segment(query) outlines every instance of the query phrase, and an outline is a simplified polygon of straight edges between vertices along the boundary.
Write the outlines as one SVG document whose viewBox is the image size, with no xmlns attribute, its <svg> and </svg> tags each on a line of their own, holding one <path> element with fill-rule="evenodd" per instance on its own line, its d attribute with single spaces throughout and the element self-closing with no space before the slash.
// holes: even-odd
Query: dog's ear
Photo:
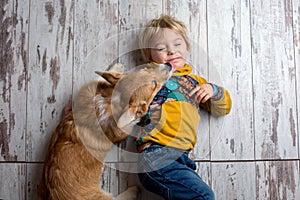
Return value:
<svg viewBox="0 0 300 200">
<path fill-rule="evenodd" d="M 103 72 L 99 71 L 95 71 L 95 73 L 101 76 L 107 81 L 111 84 L 114 85 L 116 84 L 118 80 L 124 76 L 124 74 L 122 74 L 115 72 L 111 72 L 105 71 Z"/>
<path fill-rule="evenodd" d="M 142 101 L 137 105 L 133 105 L 129 106 L 129 108 L 122 114 L 117 123 L 118 128 L 122 129 L 123 128 L 129 125 L 129 124 L 142 117 L 145 115 L 148 109 L 147 103 L 146 101 Z"/>
</svg>

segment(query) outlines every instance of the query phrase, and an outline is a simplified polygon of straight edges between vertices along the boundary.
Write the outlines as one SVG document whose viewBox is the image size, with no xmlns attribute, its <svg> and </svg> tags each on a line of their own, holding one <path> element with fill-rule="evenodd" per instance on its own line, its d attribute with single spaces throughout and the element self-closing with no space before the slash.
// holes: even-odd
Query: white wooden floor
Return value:
<svg viewBox="0 0 300 200">
<path fill-rule="evenodd" d="M 287 200 L 300 199 L 299 139 L 300 125 L 300 0 L 294 0 L 159 0 L 91 0 L 87 1 L 71 0 L 1 0 L 0 5 L 0 131 L 0 199 L 11 200 L 36 199 L 36 190 L 41 174 L 45 153 L 51 134 L 61 118 L 62 109 L 67 102 L 71 101 L 82 84 L 98 77 L 94 74 L 95 70 L 105 70 L 114 61 L 122 62 L 130 68 L 141 62 L 137 51 L 137 32 L 148 20 L 158 16 L 162 13 L 168 13 L 184 22 L 189 30 L 192 49 L 190 60 L 194 67 L 194 72 L 202 75 L 210 81 L 224 86 L 230 91 L 233 101 L 232 111 L 227 117 L 215 118 L 203 113 L 199 128 L 198 143 L 192 155 L 198 165 L 197 171 L 212 187 L 218 200 L 251 199 Z M 121 192 L 129 185 L 139 184 L 135 174 L 116 171 L 121 151 L 118 149 L 107 158 L 107 165 L 101 186 L 106 190 L 114 194 Z M 160 199 L 143 190 L 140 199 Z M 131 143 L 127 141 L 119 146 L 126 149 L 131 148 Z"/>
</svg>

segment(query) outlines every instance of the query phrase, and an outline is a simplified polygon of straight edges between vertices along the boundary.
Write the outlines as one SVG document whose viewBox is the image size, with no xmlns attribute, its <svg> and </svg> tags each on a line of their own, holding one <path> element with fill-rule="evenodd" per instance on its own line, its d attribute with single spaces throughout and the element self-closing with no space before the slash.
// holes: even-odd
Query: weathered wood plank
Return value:
<svg viewBox="0 0 300 200">
<path fill-rule="evenodd" d="M 256 190 L 256 199 L 262 199 L 271 200 L 275 199 L 290 200 L 296 200 L 300 198 L 300 183 L 299 176 L 300 178 L 299 167 L 299 161 L 271 161 L 269 162 L 256 162 L 256 183 L 257 181 Z"/>
<path fill-rule="evenodd" d="M 238 163 L 230 162 L 225 163 L 211 163 L 212 183 L 212 187 L 215 193 L 215 198 L 219 200 L 232 200 L 236 199 L 241 200 L 253 200 L 257 199 L 255 195 L 255 187 L 256 183 L 255 176 L 255 162 L 248 163 L 250 162 L 242 162 Z M 263 198 L 257 198 L 260 199 L 265 199 Z"/>
<path fill-rule="evenodd" d="M 90 81 L 99 79 L 99 76 L 94 73 L 95 70 L 102 71 L 107 70 L 109 66 L 118 56 L 118 28 L 119 24 L 118 9 L 118 0 L 108 0 L 104 1 L 76 1 L 76 10 L 75 27 L 76 27 L 74 35 L 75 43 L 75 57 L 73 89 L 73 100 L 82 85 Z M 113 150 L 107 155 L 106 161 L 116 161 L 117 159 L 118 152 Z"/>
<path fill-rule="evenodd" d="M 127 68 L 125 69 L 131 69 L 146 62 L 142 58 L 139 47 L 138 41 L 139 33 L 143 29 L 145 24 L 151 19 L 159 17 L 163 11 L 162 7 L 163 3 L 163 0 L 146 1 L 146 0 L 137 1 L 131 0 L 125 0 L 119 2 L 119 14 L 120 18 L 119 23 L 120 23 L 119 36 L 119 62 L 124 64 Z"/>
<path fill-rule="evenodd" d="M 40 182 L 43 170 L 43 164 L 39 163 L 27 163 L 26 166 L 27 171 L 26 176 L 26 199 L 37 199 L 37 189 Z"/>
<path fill-rule="evenodd" d="M 197 74 L 204 77 L 208 80 L 208 65 L 207 42 L 207 31 L 206 2 L 205 0 L 199 1 L 170 1 L 168 6 L 169 14 L 173 16 L 177 19 L 183 22 L 186 26 L 191 46 L 190 55 L 187 61 L 189 63 L 193 66 L 193 73 Z M 209 116 L 207 112 L 203 111 L 201 114 L 201 121 L 199 125 L 198 132 L 197 143 L 193 151 L 192 156 L 195 159 L 210 159 L 210 141 L 209 120 Z"/>
<path fill-rule="evenodd" d="M 102 71 L 107 70 L 109 66 L 118 56 L 118 30 L 119 26 L 118 5 L 118 0 L 92 1 L 82 1 L 76 0 L 74 25 L 75 29 L 74 34 L 74 52 L 73 87 L 73 99 L 74 99 L 79 89 L 86 83 L 92 80 L 96 80 L 100 77 L 93 72 L 97 70 Z M 108 167 L 105 167 L 105 172 L 100 183 L 101 187 L 115 195 L 119 193 L 118 189 L 119 185 L 117 173 L 108 163 Z M 118 150 L 112 149 L 107 156 L 106 162 L 117 162 L 118 156 Z"/>
<path fill-rule="evenodd" d="M 141 64 L 145 63 L 140 53 L 138 42 L 138 37 L 141 30 L 148 21 L 154 18 L 158 18 L 163 11 L 162 6 L 164 1 L 160 0 L 149 1 L 145 0 L 139 1 L 128 0 L 126 1 L 120 1 L 119 4 L 120 25 L 119 34 L 119 59 L 118 61 L 126 66 L 126 70 L 129 70 Z M 119 161 L 124 162 L 124 163 L 119 163 L 118 169 L 121 169 L 119 180 L 121 191 L 125 190 L 129 186 L 136 185 L 140 185 L 137 175 L 135 173 L 137 172 L 136 168 L 136 164 L 134 163 L 137 159 L 137 154 L 133 142 L 133 138 L 131 137 L 125 141 L 120 144 L 119 149 Z M 147 191 L 141 186 L 141 193 L 139 199 L 143 200 L 152 199 L 161 199 L 160 197 Z M 131 163 L 125 163 L 130 161 Z"/>
<path fill-rule="evenodd" d="M 212 189 L 212 170 L 211 163 L 209 162 L 205 162 L 205 161 L 203 162 L 196 162 L 197 167 L 196 171 L 205 183 L 211 187 Z"/>
<path fill-rule="evenodd" d="M 300 134 L 300 114 L 299 116 L 300 110 L 300 97 L 299 99 L 300 93 L 300 1 L 298 0 L 294 0 L 293 3 L 293 19 L 294 35 L 294 46 L 295 62 L 296 72 L 295 76 L 297 89 L 296 87 L 296 92 L 297 106 L 298 104 L 297 110 L 298 116 L 297 114 L 298 122 L 298 135 Z M 298 152 L 300 152 L 300 140 L 299 135 L 298 138 Z M 298 155 L 298 158 L 300 158 L 300 155 Z"/>
<path fill-rule="evenodd" d="M 251 24 L 252 46 L 253 72 L 254 102 L 254 116 L 255 138 L 256 145 L 255 150 L 257 159 L 264 158 L 298 158 L 298 148 L 297 139 L 299 134 L 296 126 L 297 116 L 296 110 L 295 65 L 293 42 L 292 15 L 292 1 L 273 0 L 271 1 L 263 1 L 251 2 Z"/>
<path fill-rule="evenodd" d="M 188 1 L 184 1 L 176 0 L 174 1 L 169 1 L 168 9 L 169 9 L 168 13 L 172 16 L 181 21 L 186 25 L 188 35 L 191 46 L 189 57 L 187 60 L 187 62 L 192 64 L 194 68 L 194 72 L 208 78 L 207 53 L 207 31 L 206 4 L 206 0 L 194 1 L 196 0 Z"/>
<path fill-rule="evenodd" d="M 249 1 L 238 1 L 233 0 L 229 1 L 217 2 L 209 1 L 207 4 L 208 12 L 208 44 L 209 66 L 209 76 L 211 81 L 227 88 L 231 95 L 232 101 L 232 109 L 229 115 L 222 117 L 212 117 L 210 121 L 210 125 L 212 160 L 245 159 L 254 159 L 253 110 L 252 102 L 253 97 L 252 92 L 252 79 L 250 37 L 250 32 Z"/>
<path fill-rule="evenodd" d="M 29 49 L 31 49 L 29 59 L 29 73 L 28 94 L 28 106 L 27 137 L 27 161 L 40 161 L 44 159 L 45 152 L 47 148 L 50 136 L 60 121 L 63 107 L 71 100 L 72 90 L 73 41 L 73 23 L 74 1 L 58 1 L 50 2 L 46 0 L 42 1 L 36 0 L 32 0 L 30 6 L 31 11 L 30 22 Z"/>
<path fill-rule="evenodd" d="M 195 71 L 212 81 L 224 86 L 230 91 L 233 101 L 233 110 L 229 116 L 218 118 L 210 117 L 204 112 L 199 129 L 198 142 L 192 156 L 197 160 L 238 160 L 242 162 L 197 162 L 197 172 L 215 191 L 216 199 L 300 199 L 300 183 L 299 162 L 283 160 L 271 162 L 265 161 L 248 162 L 242 160 L 299 158 L 300 106 L 299 90 L 300 92 L 300 0 L 242 1 L 225 1 L 221 2 L 188 0 L 190 1 L 171 0 L 139 1 L 128 0 L 82 1 L 77 0 L 41 1 L 34 0 L 21 2 L 17 0 L 9 1 L 5 0 L 0 2 L 0 66 L 1 72 L 0 86 L 1 90 L 0 105 L 0 199 L 35 199 L 37 186 L 42 170 L 42 163 L 6 163 L 4 162 L 27 161 L 34 162 L 43 160 L 50 136 L 61 117 L 62 109 L 66 103 L 72 99 L 80 87 L 89 80 L 96 79 L 95 70 L 105 70 L 113 61 L 119 61 L 127 65 L 128 69 L 142 62 L 137 51 L 137 37 L 139 29 L 150 19 L 158 16 L 162 13 L 169 13 L 186 24 L 190 34 L 192 50 L 189 60 L 195 67 Z M 139 184 L 136 174 L 118 170 L 124 161 L 133 162 L 122 157 L 123 153 L 133 147 L 131 141 L 126 141 L 110 152 L 100 185 L 103 189 L 116 195 L 132 185 Z M 143 189 L 139 199 L 160 199 L 159 197 Z"/>
<path fill-rule="evenodd" d="M 162 0 L 148 1 L 144 0 L 140 1 L 126 0 L 128 1 L 119 1 L 119 15 L 120 19 L 119 21 L 120 25 L 119 34 L 119 57 L 118 61 L 123 64 L 124 64 L 126 68 L 125 71 L 132 69 L 137 66 L 141 64 L 145 63 L 141 55 L 139 47 L 138 39 L 140 31 L 144 28 L 145 24 L 150 20 L 159 16 L 163 12 L 162 7 Z M 123 162 L 128 162 L 136 161 L 137 155 L 133 142 L 134 138 L 130 137 L 128 139 L 120 144 L 119 155 L 119 160 Z"/>
<path fill-rule="evenodd" d="M 11 199 L 21 199 L 19 200 L 25 199 L 26 189 L 26 164 L 10 163 L 0 163 L 0 199 L 6 200 Z"/>
<path fill-rule="evenodd" d="M 98 76 L 93 72 L 96 70 L 105 70 L 118 55 L 118 27 L 119 23 L 118 12 L 118 0 L 92 1 L 80 1 L 76 0 L 75 19 L 75 27 L 76 27 L 74 35 L 75 41 L 75 54 L 74 79 L 74 93 L 76 96 L 76 93 L 81 86 L 91 80 L 98 79 Z"/>
<path fill-rule="evenodd" d="M 27 37 L 28 31 L 29 9 L 29 2 L 25 2 L 20 5 L 17 1 L 1 1 L 0 6 L 0 68 L 1 72 L 0 77 L 0 86 L 1 90 L 0 105 L 0 161 L 25 161 L 25 145 L 26 123 L 26 108 L 27 86 L 28 54 L 28 42 Z"/>
</svg>

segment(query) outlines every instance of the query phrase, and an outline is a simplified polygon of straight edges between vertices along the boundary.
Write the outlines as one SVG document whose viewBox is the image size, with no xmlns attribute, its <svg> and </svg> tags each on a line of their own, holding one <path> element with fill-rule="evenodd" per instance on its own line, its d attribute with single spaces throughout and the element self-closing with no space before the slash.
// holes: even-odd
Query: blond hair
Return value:
<svg viewBox="0 0 300 200">
<path fill-rule="evenodd" d="M 153 19 L 148 22 L 145 27 L 141 32 L 139 38 L 139 44 L 143 58 L 148 62 L 152 62 L 151 57 L 150 51 L 151 47 L 150 46 L 150 42 L 153 38 L 155 36 L 163 29 L 166 28 L 170 29 L 176 33 L 182 36 L 187 46 L 187 50 L 191 49 L 190 48 L 190 45 L 187 34 L 186 27 L 183 22 L 179 21 L 172 17 L 168 15 L 162 15 L 157 19 Z"/>
</svg>

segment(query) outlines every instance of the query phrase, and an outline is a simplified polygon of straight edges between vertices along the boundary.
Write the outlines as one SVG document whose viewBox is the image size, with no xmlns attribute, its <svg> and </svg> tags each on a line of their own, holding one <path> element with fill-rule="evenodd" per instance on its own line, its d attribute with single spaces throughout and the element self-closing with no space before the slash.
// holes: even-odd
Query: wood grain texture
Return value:
<svg viewBox="0 0 300 200">
<path fill-rule="evenodd" d="M 46 1 L 32 0 L 29 8 L 37 12 L 31 12 L 30 21 L 29 47 L 30 51 L 29 56 L 29 68 L 28 73 L 29 79 L 28 84 L 27 119 L 26 148 L 26 160 L 31 161 L 43 161 L 51 134 L 54 130 L 60 121 L 63 108 L 71 99 L 72 95 L 73 49 L 73 23 L 74 1 L 66 1 L 62 0 L 52 2 Z"/>
<path fill-rule="evenodd" d="M 24 164 L 12 163 L 0 163 L 0 199 L 6 200 L 7 199 L 26 199 L 26 183 L 25 185 L 26 177 L 26 165 Z"/>
<path fill-rule="evenodd" d="M 254 107 L 254 116 L 255 138 L 256 145 L 255 148 L 255 158 L 260 159 L 298 158 L 298 146 L 297 139 L 299 134 L 296 125 L 297 117 L 296 110 L 297 106 L 296 102 L 295 73 L 295 61 L 293 44 L 292 13 L 292 1 L 287 1 L 273 0 L 268 2 L 264 1 L 251 2 L 251 28 L 253 69 Z"/>
<path fill-rule="evenodd" d="M 0 161 L 20 161 L 25 159 L 26 116 L 27 81 L 28 59 L 28 41 L 27 37 L 28 33 L 29 7 L 28 1 L 21 5 L 18 4 L 18 1 L 1 1 L 0 6 L 1 13 L 0 18 L 0 68 L 1 72 L 0 79 L 1 96 L 0 97 L 0 147 Z"/>
<path fill-rule="evenodd" d="M 138 37 L 140 32 L 148 21 L 153 18 L 159 17 L 162 12 L 163 14 L 164 1 L 162 0 L 147 1 L 145 0 L 138 1 L 130 0 L 124 0 L 119 2 L 119 18 L 120 16 L 119 25 L 120 26 L 119 33 L 119 56 L 118 61 L 126 66 L 126 70 L 130 70 L 137 66 L 145 63 L 139 50 Z"/>
<path fill-rule="evenodd" d="M 253 94 L 252 77 L 251 54 L 250 38 L 249 5 L 249 1 L 234 1 L 214 2 L 210 1 L 207 6 L 208 10 L 208 34 L 209 76 L 212 81 L 226 88 L 231 95 L 233 104 L 231 113 L 227 116 L 218 118 L 212 117 L 210 122 L 211 134 L 211 142 L 212 160 L 245 159 L 254 159 L 254 138 L 253 115 Z M 219 6 L 220 3 L 224 6 Z"/>
<path fill-rule="evenodd" d="M 272 161 L 268 162 L 257 162 L 255 168 L 257 185 L 256 186 L 256 199 L 264 199 L 268 200 L 277 199 L 291 199 L 295 200 L 300 198 L 299 163 L 298 161 Z"/>
<path fill-rule="evenodd" d="M 119 56 L 118 61 L 126 66 L 126 71 L 130 70 L 139 65 L 145 63 L 143 60 L 139 50 L 138 41 L 138 36 L 140 32 L 143 28 L 146 23 L 151 19 L 155 17 L 159 17 L 162 12 L 163 14 L 163 7 L 164 1 L 162 0 L 147 1 L 145 0 L 137 1 L 129 0 L 120 1 L 119 8 L 120 17 L 119 44 Z M 122 142 L 119 146 L 119 169 L 123 169 L 125 171 L 121 172 L 120 181 L 121 191 L 125 190 L 128 186 L 135 185 L 140 185 L 137 175 L 133 173 L 126 173 L 126 168 L 130 168 L 129 172 L 130 171 L 136 172 L 136 164 L 131 164 L 127 162 L 136 162 L 137 158 L 137 154 L 133 142 L 133 138 L 129 137 L 126 141 Z M 162 199 L 154 194 L 147 191 L 141 187 L 141 191 L 138 199 Z"/>
<path fill-rule="evenodd" d="M 292 72 L 295 73 L 296 83 L 296 93 L 297 105 L 297 109 L 296 113 L 298 113 L 297 116 L 298 121 L 297 125 L 294 126 L 299 128 L 295 130 L 298 130 L 298 152 L 300 152 L 300 144 L 299 146 L 300 140 L 300 136 L 299 138 L 300 130 L 300 114 L 299 116 L 300 108 L 300 97 L 299 99 L 300 93 L 300 1 L 298 0 L 294 0 L 293 3 L 292 8 L 293 6 L 293 32 L 294 40 L 295 67 L 295 71 Z M 299 155 L 298 153 L 298 157 L 299 159 Z"/>
<path fill-rule="evenodd" d="M 255 168 L 254 163 L 244 162 L 239 163 L 231 162 L 225 163 L 212 163 L 211 169 L 212 177 L 212 188 L 215 192 L 216 199 L 228 199 L 235 200 L 233 199 L 244 200 L 252 200 L 256 199 L 255 192 L 256 194 L 255 181 Z M 272 186 L 275 187 L 277 186 Z"/>
<path fill-rule="evenodd" d="M 170 4 L 168 6 L 169 14 L 177 18 L 185 23 L 188 32 L 188 36 L 190 41 L 191 46 L 191 50 L 187 61 L 193 66 L 193 73 L 194 73 L 203 77 L 209 81 L 208 72 L 208 59 L 209 59 L 207 51 L 207 13 L 206 11 L 207 1 L 204 0 L 200 1 L 170 1 Z M 210 142 L 209 115 L 204 110 L 201 114 L 201 120 L 199 125 L 198 132 L 197 143 L 192 153 L 192 156 L 194 159 L 209 160 L 211 155 Z"/>
<path fill-rule="evenodd" d="M 43 170 L 43 163 L 27 163 L 26 166 L 26 179 L 24 182 L 26 186 L 25 188 L 26 190 L 26 199 L 37 199 L 37 187 L 40 182 Z M 23 199 L 25 198 L 20 198 Z"/>
<path fill-rule="evenodd" d="M 74 56 L 73 84 L 74 96 L 79 89 L 84 83 L 93 80 L 98 79 L 98 75 L 93 72 L 97 70 L 102 71 L 108 68 L 112 61 L 118 57 L 118 27 L 119 23 L 118 10 L 118 0 L 92 1 L 80 1 L 76 0 L 74 26 L 75 26 L 74 37 L 74 52 L 76 56 Z"/>
<path fill-rule="evenodd" d="M 207 78 L 209 81 L 226 87 L 232 96 L 233 104 L 231 113 L 224 117 L 213 117 L 205 112 L 201 113 L 197 144 L 190 156 L 197 162 L 197 172 L 213 189 L 218 200 L 245 199 L 280 199 L 287 200 L 300 198 L 299 146 L 300 118 L 300 0 L 247 0 L 243 1 L 231 0 L 227 1 L 189 0 L 138 0 L 93 0 L 89 1 L 69 0 L 50 1 L 46 0 L 21 1 L 17 0 L 2 0 L 0 4 L 0 157 L 0 199 L 35 199 L 46 150 L 51 135 L 61 118 L 63 107 L 72 100 L 82 85 L 90 80 L 99 79 L 94 70 L 107 70 L 114 62 L 122 62 L 129 70 L 144 62 L 138 49 L 138 35 L 140 30 L 148 20 L 159 17 L 162 12 L 172 15 L 186 24 L 192 46 L 188 61 L 193 65 L 195 73 Z M 127 173 L 126 168 L 133 170 L 137 156 L 128 156 L 129 152 L 135 152 L 135 147 L 130 139 L 114 146 L 107 158 L 103 176 L 99 186 L 115 195 L 123 191 L 130 186 L 140 184 L 136 173 Z M 139 200 L 161 199 L 156 195 L 151 193 L 142 188 Z"/>
</svg>

